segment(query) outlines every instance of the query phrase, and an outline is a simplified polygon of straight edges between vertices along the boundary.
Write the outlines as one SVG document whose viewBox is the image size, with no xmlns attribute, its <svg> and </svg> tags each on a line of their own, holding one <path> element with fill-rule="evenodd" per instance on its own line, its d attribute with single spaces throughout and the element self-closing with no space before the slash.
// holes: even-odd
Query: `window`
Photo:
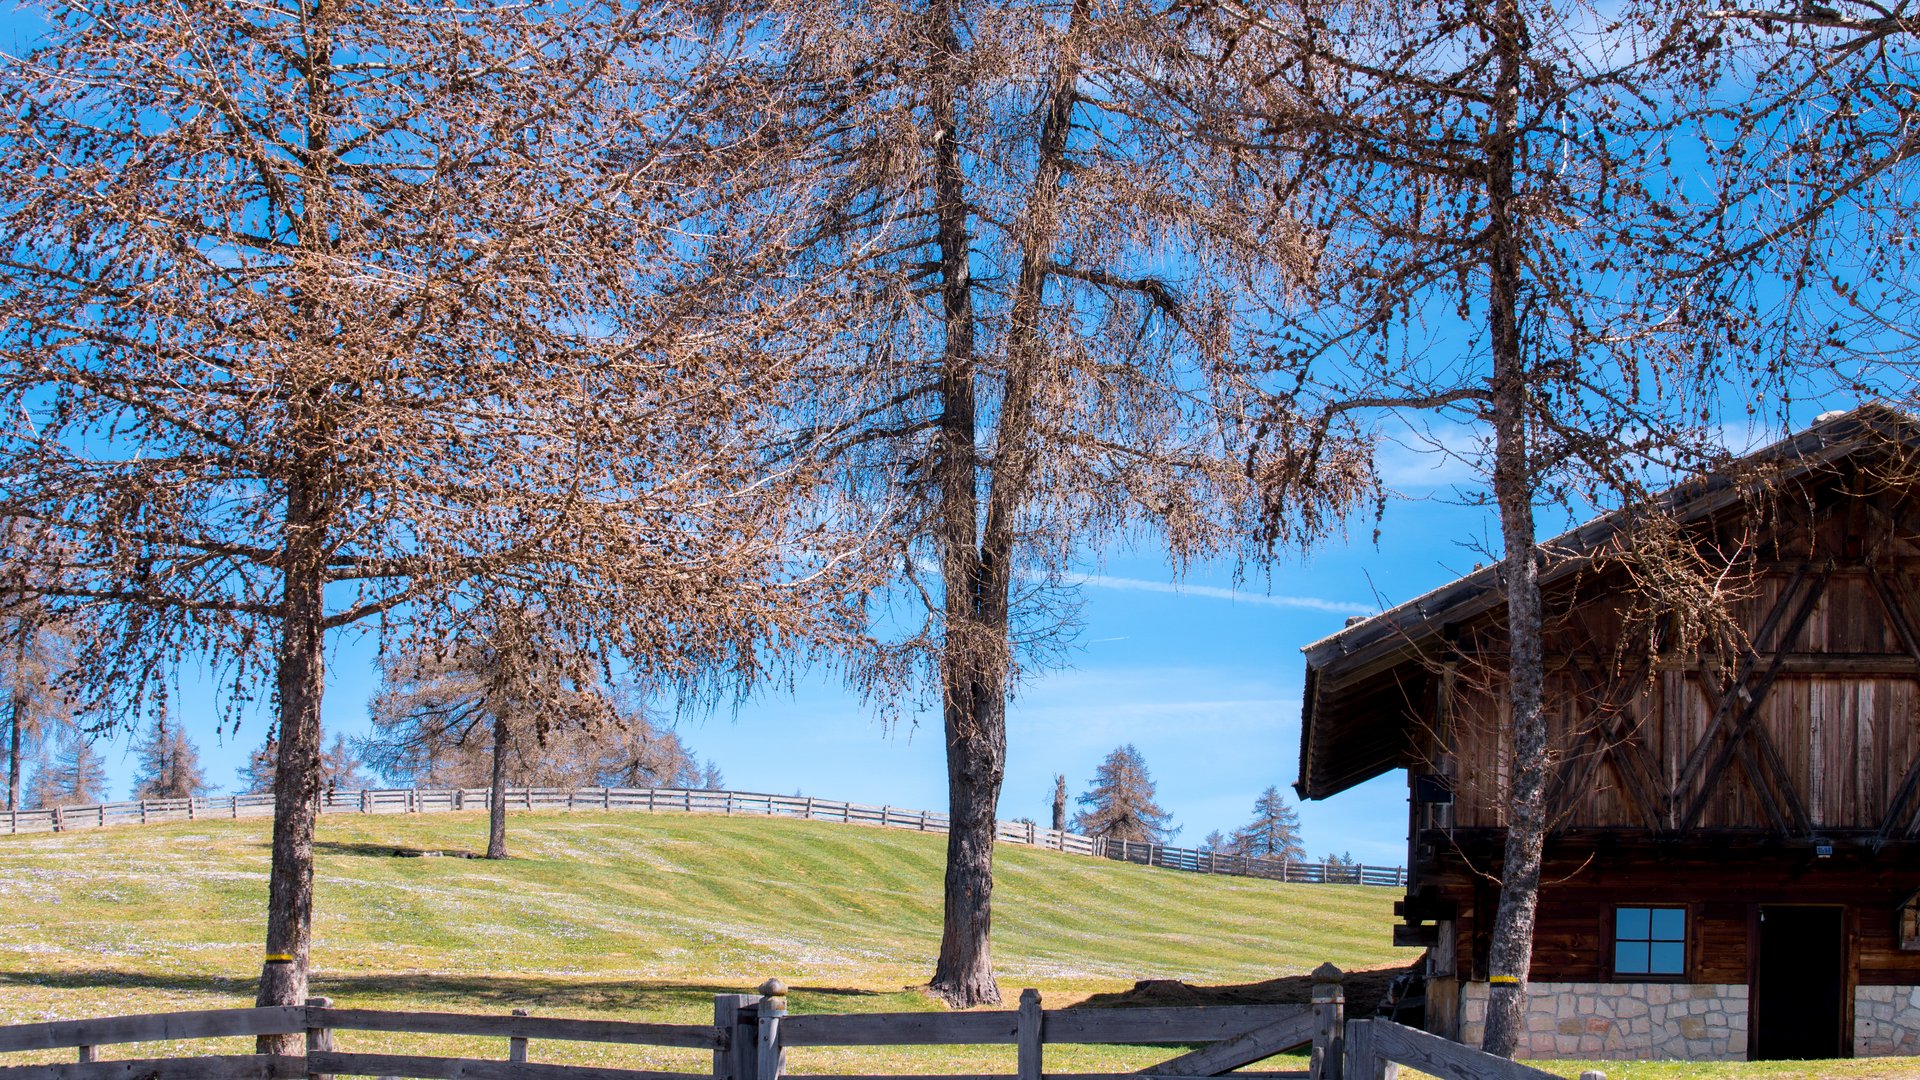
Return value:
<svg viewBox="0 0 1920 1080">
<path fill-rule="evenodd" d="M 1686 968 L 1686 912 L 1684 908 L 1661 907 L 1618 907 L 1615 919 L 1613 972 L 1615 976 L 1683 976 Z"/>
</svg>

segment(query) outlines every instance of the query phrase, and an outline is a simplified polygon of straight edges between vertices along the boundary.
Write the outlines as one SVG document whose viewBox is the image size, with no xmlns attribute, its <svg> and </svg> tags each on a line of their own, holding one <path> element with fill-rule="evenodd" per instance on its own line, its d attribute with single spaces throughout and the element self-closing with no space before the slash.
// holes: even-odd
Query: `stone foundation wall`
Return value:
<svg viewBox="0 0 1920 1080">
<path fill-rule="evenodd" d="M 1748 1041 L 1748 986 L 1736 984 L 1602 983 L 1535 982 L 1529 985 L 1525 1031 L 1518 1056 L 1539 1059 L 1564 1058 L 1618 1060 L 1672 1059 L 1696 1061 L 1745 1059 Z M 1461 1041 L 1470 1046 L 1479 1046 L 1484 1032 L 1489 986 L 1481 981 L 1463 984 Z M 1920 1036 L 1920 1025 L 1907 1029 Z M 1920 1023 L 1920 1013 L 1912 1013 L 1912 1020 Z"/>
<path fill-rule="evenodd" d="M 1854 991 L 1854 1052 L 1856 1057 L 1920 1055 L 1920 986 L 1859 986 Z"/>
</svg>

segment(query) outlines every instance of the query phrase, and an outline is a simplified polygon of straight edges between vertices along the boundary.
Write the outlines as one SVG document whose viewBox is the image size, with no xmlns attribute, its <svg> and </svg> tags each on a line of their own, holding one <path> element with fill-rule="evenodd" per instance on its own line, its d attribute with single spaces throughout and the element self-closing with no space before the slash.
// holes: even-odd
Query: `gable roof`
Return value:
<svg viewBox="0 0 1920 1080">
<path fill-rule="evenodd" d="M 1450 627 L 1505 607 L 1500 564 L 1496 562 L 1305 646 L 1306 674 L 1301 733 L 1300 775 L 1294 786 L 1302 799 L 1324 798 L 1404 764 L 1411 745 L 1408 730 L 1434 692 L 1432 673 L 1419 661 L 1439 650 Z M 1823 415 L 1806 429 L 1734 460 L 1716 472 L 1681 483 L 1658 497 L 1663 510 L 1683 522 L 1699 522 L 1748 498 L 1751 491 L 1740 478 L 1754 466 L 1773 465 L 1775 482 L 1799 479 L 1876 444 L 1920 442 L 1920 427 L 1912 416 L 1879 403 Z M 1557 557 L 1540 575 L 1543 591 L 1576 574 L 1628 525 L 1624 514 L 1617 511 L 1593 519 L 1542 544 Z"/>
</svg>

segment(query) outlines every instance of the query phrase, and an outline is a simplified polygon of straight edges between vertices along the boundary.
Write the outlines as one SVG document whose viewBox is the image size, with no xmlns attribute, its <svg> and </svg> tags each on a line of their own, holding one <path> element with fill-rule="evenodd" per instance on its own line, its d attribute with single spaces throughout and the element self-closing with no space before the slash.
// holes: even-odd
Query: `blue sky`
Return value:
<svg viewBox="0 0 1920 1080">
<path fill-rule="evenodd" d="M 1000 814 L 1045 820 L 1055 772 L 1066 773 L 1072 794 L 1084 790 L 1099 759 L 1123 742 L 1141 749 L 1186 844 L 1245 823 L 1255 797 L 1270 784 L 1286 789 L 1296 774 L 1304 645 L 1340 628 L 1347 615 L 1380 610 L 1445 583 L 1482 562 L 1494 522 L 1482 508 L 1462 505 L 1453 484 L 1470 481 L 1456 461 L 1395 447 L 1384 462 L 1387 480 L 1403 497 L 1389 504 L 1377 547 L 1371 518 L 1355 520 L 1349 536 L 1330 539 L 1310 555 L 1251 570 L 1236 590 L 1230 565 L 1197 565 L 1180 584 L 1155 551 L 1111 552 L 1087 571 L 1079 646 L 1068 668 L 1034 675 L 1010 705 L 1008 771 Z M 884 727 L 853 693 L 824 678 L 812 678 L 789 693 L 767 693 L 734 709 L 681 721 L 681 734 L 696 752 L 719 762 L 731 787 L 932 809 L 944 807 L 946 790 L 938 714 L 907 712 L 908 721 Z M 1300 810 L 1305 841 L 1313 855 L 1343 851 L 1371 864 L 1398 864 L 1405 859 L 1405 780 L 1397 772 Z M 185 672 L 178 713 L 201 748 L 209 779 L 231 790 L 238 765 L 265 734 L 268 718 L 256 710 L 235 733 L 215 731 L 210 694 Z M 366 730 L 366 703 L 375 686 L 371 638 L 335 642 L 323 715 L 329 736 Z M 39 30 L 38 18 L 0 1 L 0 48 L 15 50 Z M 125 736 L 104 747 L 114 796 L 125 796 L 135 766 Z M 1572 523 L 1563 507 L 1541 513 L 1543 538 Z M 1819 410 L 1810 402 L 1794 411 L 1801 422 Z"/>
<path fill-rule="evenodd" d="M 1347 615 L 1392 605 L 1462 574 L 1485 557 L 1471 545 L 1491 530 L 1484 511 L 1458 505 L 1451 489 L 1458 467 L 1399 451 L 1387 460 L 1387 476 L 1407 497 L 1390 504 L 1377 550 L 1370 518 L 1353 522 L 1352 539 L 1335 538 L 1306 558 L 1276 563 L 1269 580 L 1256 571 L 1236 591 L 1229 565 L 1201 566 L 1179 584 L 1157 553 L 1114 554 L 1088 569 L 1081 629 L 1069 668 L 1038 674 L 1022 687 L 1010 707 L 1008 771 L 1001 816 L 1046 819 L 1054 774 L 1062 771 L 1077 796 L 1102 757 L 1123 742 L 1141 749 L 1186 845 L 1244 823 L 1259 792 L 1270 784 L 1286 788 L 1296 775 L 1303 645 L 1340 628 Z M 716 714 L 681 720 L 681 734 L 698 753 L 718 760 L 731 787 L 932 809 L 945 807 L 945 778 L 937 713 L 885 727 L 848 691 L 822 676 Z M 1405 854 L 1404 778 L 1396 772 L 1321 803 L 1299 807 L 1310 853 L 1347 852 L 1368 863 L 1399 865 Z M 268 718 L 253 714 L 235 734 L 214 731 L 208 694 L 187 676 L 180 703 L 212 781 L 230 786 L 246 752 L 261 741 Z M 365 731 L 367 700 L 374 688 L 370 639 L 347 639 L 332 651 L 324 715 L 328 733 Z M 115 796 L 125 795 L 135 764 L 124 737 L 103 747 Z"/>
</svg>

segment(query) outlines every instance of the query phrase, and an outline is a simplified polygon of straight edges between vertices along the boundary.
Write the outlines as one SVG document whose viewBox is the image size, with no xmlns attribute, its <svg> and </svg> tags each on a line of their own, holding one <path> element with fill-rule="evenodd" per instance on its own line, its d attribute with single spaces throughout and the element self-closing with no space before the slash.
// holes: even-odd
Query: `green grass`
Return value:
<svg viewBox="0 0 1920 1080">
<path fill-rule="evenodd" d="M 748 991 L 771 975 L 788 981 L 793 1012 L 937 1010 L 922 992 L 938 947 L 943 841 L 939 836 L 814 822 L 665 814 L 514 814 L 509 835 L 515 858 L 501 863 L 445 856 L 483 850 L 485 822 L 478 814 L 323 818 L 318 845 L 314 992 L 351 1006 L 501 1013 L 520 1006 L 541 1015 L 707 1022 L 713 994 Z M 0 838 L 0 1023 L 251 1004 L 265 902 L 268 822 L 257 818 Z M 1207 877 L 1006 846 L 997 851 L 995 959 L 1004 994 L 1032 985 L 1056 1008 L 1151 977 L 1235 984 L 1306 972 L 1325 959 L 1349 970 L 1408 962 L 1416 953 L 1388 946 L 1394 890 Z M 1822 1063 L 1543 1063 L 1566 1077 L 1597 1066 L 1612 1080 L 1754 1080 L 1810 1076 L 1878 1080 L 1920 1075 L 1920 1060 Z M 1013 1072 L 1012 1047 L 915 1047 L 793 1051 L 795 1072 Z M 532 1060 L 705 1071 L 709 1061 L 694 1051 L 535 1042 Z M 504 1057 L 503 1041 L 341 1032 L 342 1049 Z M 1049 1047 L 1049 1071 L 1133 1070 L 1177 1052 L 1161 1048 Z M 107 1057 L 247 1051 L 239 1039 L 102 1048 Z M 68 1059 L 52 1053 L 6 1055 L 5 1065 Z"/>
<path fill-rule="evenodd" d="M 315 991 L 345 1005 L 635 1018 L 706 1022 L 713 994 L 750 990 L 771 975 L 789 982 L 793 1012 L 938 1009 L 921 992 L 939 945 L 942 837 L 817 822 L 663 814 L 514 814 L 510 860 L 394 857 L 395 851 L 476 852 L 484 848 L 484 820 L 478 814 L 323 818 L 316 853 Z M 266 887 L 268 822 L 243 819 L 0 838 L 0 1023 L 247 1004 L 258 965 Z M 1307 971 L 1325 959 L 1348 969 L 1406 962 L 1415 954 L 1388 945 L 1393 890 L 1205 877 L 1003 845 L 997 855 L 994 958 L 1004 993 L 1033 985 L 1056 1007 L 1148 977 L 1240 983 Z M 1011 1047 L 795 1052 L 796 1071 L 1012 1071 Z M 696 1052 L 536 1044 L 534 1059 L 708 1069 Z M 1063 1047 L 1049 1053 L 1050 1069 L 1138 1068 L 1170 1051 Z M 500 1055 L 488 1042 L 343 1033 L 348 1046 Z"/>
</svg>

